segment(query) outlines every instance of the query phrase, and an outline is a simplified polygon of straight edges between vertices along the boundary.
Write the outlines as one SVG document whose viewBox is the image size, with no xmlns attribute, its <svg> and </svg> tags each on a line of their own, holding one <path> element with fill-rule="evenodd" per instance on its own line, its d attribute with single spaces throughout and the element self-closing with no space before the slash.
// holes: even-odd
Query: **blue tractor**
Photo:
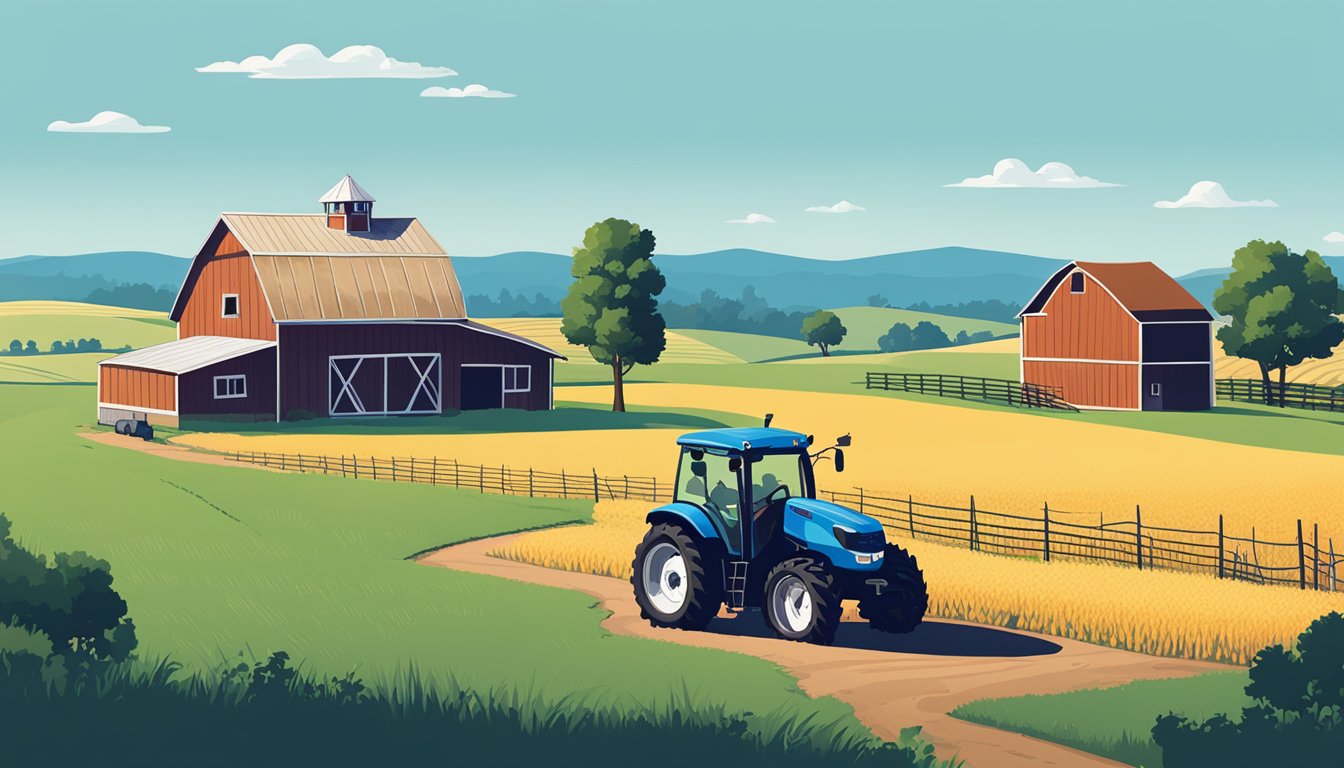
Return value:
<svg viewBox="0 0 1344 768">
<path fill-rule="evenodd" d="M 731 612 L 760 608 L 769 626 L 782 638 L 830 645 L 839 626 L 842 600 L 858 600 L 859 613 L 874 629 L 896 633 L 911 632 L 922 620 L 928 605 L 927 587 L 915 558 L 901 547 L 888 543 L 880 522 L 847 508 L 817 499 L 812 465 L 819 460 L 833 460 L 836 471 L 843 471 L 847 434 L 830 447 L 811 454 L 812 436 L 771 427 L 769 414 L 763 428 L 733 428 L 695 432 L 679 436 L 680 455 L 673 502 L 648 513 L 650 528 L 634 553 L 632 584 L 642 615 L 655 626 L 702 630 L 725 604 Z"/>
</svg>

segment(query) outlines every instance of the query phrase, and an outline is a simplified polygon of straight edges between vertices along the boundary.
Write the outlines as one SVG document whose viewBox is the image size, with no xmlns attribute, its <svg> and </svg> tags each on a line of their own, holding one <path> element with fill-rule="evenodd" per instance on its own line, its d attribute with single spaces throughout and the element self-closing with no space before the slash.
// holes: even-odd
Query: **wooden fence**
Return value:
<svg viewBox="0 0 1344 768">
<path fill-rule="evenodd" d="M 1077 412 L 1076 408 L 1063 400 L 1061 388 L 1025 383 L 1013 380 L 944 374 L 889 372 L 866 372 L 865 377 L 865 388 L 898 391 L 999 403 L 1017 406 L 1063 410 Z"/>
<path fill-rule="evenodd" d="M 1281 399 L 1285 406 L 1315 410 L 1344 411 L 1344 387 L 1330 387 L 1290 382 L 1281 385 L 1271 380 L 1268 391 L 1273 404 L 1278 405 Z M 1225 400 L 1259 403 L 1266 403 L 1266 386 L 1262 379 L 1217 379 L 1215 383 L 1216 396 Z"/>
<path fill-rule="evenodd" d="M 1284 585 L 1307 589 L 1339 591 L 1338 568 L 1344 561 L 1344 552 L 1337 553 L 1332 538 L 1322 542 L 1316 524 L 1305 534 L 1302 520 L 1297 521 L 1295 538 L 1280 540 L 1260 539 L 1254 527 L 1249 537 L 1225 533 L 1222 514 L 1216 530 L 1193 530 L 1147 525 L 1137 505 L 1132 519 L 1082 523 L 1098 515 L 1071 512 L 1043 505 L 1039 515 L 1018 515 L 978 508 L 973 495 L 965 507 L 873 494 L 857 487 L 851 491 L 818 491 L 820 497 L 851 507 L 880 521 L 892 536 L 967 547 L 973 551 L 1039 559 L 1107 563 L 1138 568 L 1186 571 L 1266 585 Z M 288 471 L 342 475 L 346 477 L 431 484 L 487 493 L 600 501 L 626 499 L 658 503 L 672 500 L 673 486 L 652 476 L 601 476 L 595 471 L 571 473 L 461 463 L 455 460 L 344 455 L 333 456 L 235 451 L 227 455 L 236 461 Z"/>
</svg>

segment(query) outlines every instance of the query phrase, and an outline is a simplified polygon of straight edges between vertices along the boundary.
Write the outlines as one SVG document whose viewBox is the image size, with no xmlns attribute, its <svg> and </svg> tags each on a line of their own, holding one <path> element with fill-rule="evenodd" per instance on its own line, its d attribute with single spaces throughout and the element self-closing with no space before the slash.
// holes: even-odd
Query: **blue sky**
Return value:
<svg viewBox="0 0 1344 768">
<path fill-rule="evenodd" d="M 0 256 L 137 248 L 191 255 L 220 210 L 317 211 L 316 198 L 348 170 L 378 198 L 377 214 L 419 216 L 451 253 L 475 255 L 527 249 L 567 252 L 594 219 L 620 215 L 655 230 L 661 252 L 680 253 L 742 246 L 827 259 L 946 245 L 964 245 L 1070 258 L 1155 261 L 1175 273 L 1227 263 L 1234 248 L 1257 236 L 1340 254 L 1323 236 L 1344 229 L 1344 5 L 1335 0 L 1272 2 L 953 2 L 700 2 L 495 0 L 478 2 L 69 2 L 9 0 L 7 55 L 0 115 L 0 204 L 12 223 L 0 240 Z M 199 66 L 275 53 L 293 43 L 311 43 L 330 55 L 348 45 L 375 45 L 397 60 L 454 69 L 457 76 L 429 79 L 269 79 L 194 71 Z M 1116 187 L 1051 189 L 945 187 L 987 173 L 1004 158 L 1020 158 L 1032 169 L 1054 161 Z M 172 131 L 150 134 L 49 132 L 52 121 L 84 122 L 107 109 Z M 1202 180 L 1216 181 L 1237 201 L 1273 200 L 1278 207 L 1154 208 L 1155 201 L 1176 201 Z M 518 95 L 514 98 L 421 98 L 426 86 L 464 87 L 475 82 Z M 867 210 L 835 214 L 804 212 L 842 199 Z M 778 223 L 730 224 L 754 212 Z"/>
</svg>

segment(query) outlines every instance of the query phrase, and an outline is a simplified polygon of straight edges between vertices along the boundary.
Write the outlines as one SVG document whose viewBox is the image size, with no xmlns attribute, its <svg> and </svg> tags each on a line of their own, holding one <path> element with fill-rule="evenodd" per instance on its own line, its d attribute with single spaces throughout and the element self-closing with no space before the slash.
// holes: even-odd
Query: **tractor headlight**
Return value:
<svg viewBox="0 0 1344 768">
<path fill-rule="evenodd" d="M 833 533 L 842 547 L 861 556 L 858 562 L 874 562 L 882 557 L 885 545 L 885 537 L 882 531 L 859 533 L 849 528 L 837 525 L 833 529 Z"/>
<path fill-rule="evenodd" d="M 852 542 L 852 538 L 857 533 L 850 529 L 842 527 L 837 525 L 833 527 L 833 534 L 842 547 L 849 550 L 853 550 Z"/>
</svg>

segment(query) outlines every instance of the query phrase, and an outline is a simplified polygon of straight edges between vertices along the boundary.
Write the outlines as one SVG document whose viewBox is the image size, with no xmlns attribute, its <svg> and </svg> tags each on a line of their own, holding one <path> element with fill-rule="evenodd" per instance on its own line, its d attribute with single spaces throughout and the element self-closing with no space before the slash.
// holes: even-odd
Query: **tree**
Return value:
<svg viewBox="0 0 1344 768">
<path fill-rule="evenodd" d="M 879 337 L 878 342 L 879 349 L 883 352 L 903 352 L 913 349 L 913 339 L 911 326 L 898 322 L 893 325 L 883 336 Z"/>
<path fill-rule="evenodd" d="M 582 246 L 574 248 L 571 272 L 574 280 L 561 304 L 563 335 L 573 344 L 585 346 L 596 361 L 611 367 L 614 387 L 613 411 L 625 412 L 623 378 L 637 364 L 649 365 L 657 362 L 666 345 L 664 320 L 659 312 L 656 297 L 666 287 L 666 280 L 652 260 L 655 243 L 654 233 L 626 220 L 610 218 L 590 226 L 585 233 Z"/>
<path fill-rule="evenodd" d="M 889 306 L 888 300 L 880 294 L 873 294 L 868 297 L 867 302 L 870 307 L 885 307 Z"/>
<path fill-rule="evenodd" d="M 912 331 L 912 348 L 917 350 L 938 348 L 950 346 L 951 341 L 941 327 L 929 321 L 919 321 Z"/>
<path fill-rule="evenodd" d="M 55 340 L 51 343 L 50 350 L 53 353 L 61 353 L 65 351 L 64 345 L 60 340 Z"/>
<path fill-rule="evenodd" d="M 819 347 L 823 356 L 830 356 L 829 347 L 840 344 L 848 331 L 834 313 L 823 310 L 819 310 L 804 318 L 801 327 L 801 337 L 809 345 Z"/>
<path fill-rule="evenodd" d="M 12 354 L 20 354 L 23 349 L 23 345 L 21 341 L 16 338 L 9 343 L 9 352 Z"/>
<path fill-rule="evenodd" d="M 1218 331 L 1217 336 L 1227 354 L 1255 361 L 1259 366 L 1264 387 L 1266 404 L 1273 404 L 1270 372 L 1278 371 L 1279 406 L 1284 406 L 1284 385 L 1287 368 L 1310 358 L 1328 358 L 1344 339 L 1344 324 L 1334 315 L 1340 308 L 1340 292 L 1337 279 L 1318 253 L 1309 250 L 1302 254 L 1293 253 L 1280 242 L 1267 243 L 1256 239 L 1234 253 L 1232 271 L 1214 295 L 1214 309 L 1220 314 L 1231 316 L 1231 323 Z"/>
<path fill-rule="evenodd" d="M 38 354 L 38 348 L 35 341 L 30 339 L 31 340 L 27 340 L 25 347 L 25 353 L 30 354 Z"/>
</svg>

